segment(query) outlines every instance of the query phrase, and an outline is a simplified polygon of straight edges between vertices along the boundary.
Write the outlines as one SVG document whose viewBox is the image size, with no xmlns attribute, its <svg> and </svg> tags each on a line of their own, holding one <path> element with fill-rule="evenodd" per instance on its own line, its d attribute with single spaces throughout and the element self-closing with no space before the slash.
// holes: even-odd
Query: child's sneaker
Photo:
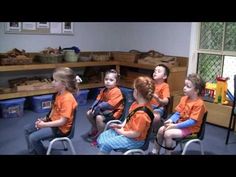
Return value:
<svg viewBox="0 0 236 177">
<path fill-rule="evenodd" d="M 88 137 L 93 137 L 97 135 L 98 131 L 99 130 L 95 130 L 93 131 L 88 133 Z"/>
<path fill-rule="evenodd" d="M 91 142 L 95 140 L 93 139 L 95 139 L 98 132 L 96 129 L 95 131 L 86 133 L 86 134 L 80 136 L 84 139 L 84 141 L 88 142 L 92 143 Z"/>
<path fill-rule="evenodd" d="M 97 146 L 98 144 L 96 140 L 96 139 L 90 143 L 92 147 L 93 146 Z"/>
<path fill-rule="evenodd" d="M 159 154 L 156 149 L 153 149 L 152 151 L 147 154 L 149 155 L 159 155 Z"/>
</svg>

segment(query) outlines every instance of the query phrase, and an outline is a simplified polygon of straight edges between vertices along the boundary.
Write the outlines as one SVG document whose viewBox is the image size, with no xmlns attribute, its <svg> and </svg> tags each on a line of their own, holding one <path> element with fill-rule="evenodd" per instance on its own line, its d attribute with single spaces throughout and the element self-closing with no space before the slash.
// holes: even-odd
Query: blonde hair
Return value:
<svg viewBox="0 0 236 177">
<path fill-rule="evenodd" d="M 59 81 L 60 80 L 63 84 L 64 83 L 66 90 L 71 91 L 69 92 L 74 93 L 78 91 L 78 86 L 79 82 L 77 78 L 78 77 L 72 69 L 68 67 L 59 67 L 54 70 L 53 75 L 57 77 Z"/>
<path fill-rule="evenodd" d="M 145 76 L 141 76 L 137 78 L 134 81 L 134 88 L 136 88 L 136 89 L 142 96 L 142 97 L 148 101 L 150 101 L 153 97 L 154 92 L 155 90 L 155 86 L 154 81 L 149 77 Z"/>
</svg>

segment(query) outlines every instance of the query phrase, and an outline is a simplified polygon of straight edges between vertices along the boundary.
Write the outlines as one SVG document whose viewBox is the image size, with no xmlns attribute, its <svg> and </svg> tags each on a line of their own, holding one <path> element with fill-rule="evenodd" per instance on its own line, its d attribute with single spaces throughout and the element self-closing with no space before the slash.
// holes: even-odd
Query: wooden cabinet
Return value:
<svg viewBox="0 0 236 177">
<path fill-rule="evenodd" d="M 119 70 L 118 66 L 118 62 L 112 61 L 108 61 L 110 62 L 83 62 L 69 63 L 65 63 L 45 64 L 41 64 L 21 65 L 16 65 L 4 66 L 0 66 L 0 73 L 3 72 L 8 72 L 25 71 L 38 70 L 51 69 L 53 70 L 54 68 L 63 66 L 68 67 L 74 68 L 85 67 L 94 67 L 111 66 L 113 65 Z M 56 92 L 52 89 L 44 89 L 44 90 L 24 91 L 8 93 L 1 93 L 0 96 L 0 100 L 16 98 L 29 96 L 46 94 L 53 93 L 55 93 Z M 94 83 L 82 84 L 80 85 L 80 89 L 85 89 L 101 87 L 103 86 L 103 82 L 102 81 L 99 83 Z"/>
<path fill-rule="evenodd" d="M 0 66 L 0 73 L 7 72 L 26 71 L 39 70 L 52 69 L 52 70 L 57 67 L 64 66 L 73 68 L 88 67 L 97 67 L 110 66 L 115 67 L 118 72 L 120 72 L 124 67 L 129 68 L 144 69 L 148 71 L 150 75 L 151 74 L 153 73 L 155 66 L 151 65 L 140 64 L 128 62 L 114 61 L 102 61 L 104 62 L 98 61 L 92 61 L 88 62 L 65 63 L 45 64 L 40 64 L 20 65 Z M 170 75 L 168 79 L 168 84 L 169 82 L 171 92 L 173 91 L 177 91 L 182 90 L 187 71 L 187 58 L 181 57 L 177 57 L 179 60 L 179 65 L 178 67 L 174 67 L 170 69 Z M 38 95 L 52 93 L 56 92 L 52 89 L 44 89 L 46 90 L 25 91 L 10 93 L 1 93 L 0 96 L 0 100 L 8 99 Z M 94 83 L 82 84 L 80 85 L 80 89 L 85 89 L 101 87 L 103 86 L 103 81 L 99 82 L 101 83 Z M 132 88 L 133 86 L 133 80 L 128 80 L 127 81 L 125 77 L 122 78 L 120 82 L 120 86 L 122 86 Z"/>
<path fill-rule="evenodd" d="M 178 62 L 178 65 L 180 66 L 170 68 L 170 74 L 168 78 L 168 83 L 170 87 L 170 91 L 171 93 L 173 92 L 180 91 L 182 90 L 184 85 L 184 81 L 186 77 L 187 72 L 187 68 L 188 58 L 184 57 L 176 57 Z M 122 71 L 122 67 L 128 68 L 127 70 L 130 68 L 142 69 L 145 70 L 143 73 L 139 72 L 139 74 L 137 71 L 137 75 L 147 75 L 152 77 L 152 74 L 156 66 L 152 65 L 149 65 L 125 62 L 119 62 L 121 73 Z M 120 84 L 123 86 L 132 88 L 133 86 L 133 82 L 129 79 L 123 78 L 122 80 L 121 78 Z M 134 73 L 135 75 L 135 72 Z"/>
<path fill-rule="evenodd" d="M 231 110 L 232 108 L 231 106 L 227 106 L 225 105 L 208 102 L 205 101 L 205 104 L 208 111 L 207 122 L 210 123 L 214 124 L 219 126 L 228 127 L 230 119 Z M 174 111 L 175 107 L 176 107 L 180 100 L 181 96 L 180 94 L 175 94 L 173 97 L 173 106 L 172 111 Z"/>
</svg>

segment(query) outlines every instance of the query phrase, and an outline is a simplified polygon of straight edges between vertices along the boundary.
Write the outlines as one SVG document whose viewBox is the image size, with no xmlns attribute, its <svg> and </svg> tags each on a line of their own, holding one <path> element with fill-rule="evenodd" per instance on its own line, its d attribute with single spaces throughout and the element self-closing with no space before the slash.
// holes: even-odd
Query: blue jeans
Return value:
<svg viewBox="0 0 236 177">
<path fill-rule="evenodd" d="M 39 129 L 35 128 L 35 123 L 31 124 L 29 124 L 24 127 L 24 131 L 27 144 L 28 150 L 30 154 L 40 155 L 44 155 L 46 154 L 46 150 L 42 142 L 42 140 L 44 140 L 54 138 L 59 136 L 58 128 L 50 128 L 52 127 L 43 128 Z"/>
</svg>

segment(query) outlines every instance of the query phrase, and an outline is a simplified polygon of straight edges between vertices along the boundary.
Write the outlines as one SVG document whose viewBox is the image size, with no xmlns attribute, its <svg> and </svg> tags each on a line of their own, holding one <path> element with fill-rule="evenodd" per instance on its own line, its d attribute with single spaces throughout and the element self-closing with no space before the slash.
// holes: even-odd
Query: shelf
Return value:
<svg viewBox="0 0 236 177">
<path fill-rule="evenodd" d="M 86 67 L 99 66 L 103 66 L 118 65 L 118 62 L 114 61 L 110 61 L 100 62 L 92 61 L 90 62 L 79 62 L 67 63 L 63 63 L 45 64 L 38 64 L 20 65 L 12 65 L 0 66 L 0 72 L 15 71 L 35 70 L 52 69 L 56 68 L 57 67 L 69 67 L 73 68 L 78 67 Z"/>
<path fill-rule="evenodd" d="M 134 89 L 133 88 L 133 82 L 132 82 L 125 80 L 120 80 L 119 83 L 119 85 L 125 87 Z"/>
<path fill-rule="evenodd" d="M 45 89 L 43 90 L 26 91 L 25 91 L 9 93 L 6 93 L 0 94 L 0 100 L 16 98 L 32 96 L 39 95 L 55 93 L 55 90 L 53 89 Z M 92 88 L 103 87 L 103 83 L 92 83 L 88 84 L 82 84 L 78 87 L 81 89 L 88 89 Z"/>
<path fill-rule="evenodd" d="M 0 66 L 0 73 L 2 72 L 6 72 L 25 71 L 38 70 L 53 69 L 57 67 L 68 67 L 72 68 L 87 67 L 92 67 L 111 66 L 115 66 L 116 70 L 120 73 L 121 66 L 126 67 L 145 69 L 153 71 L 155 67 L 154 65 L 141 64 L 128 62 L 114 61 L 88 61 L 90 62 L 85 62 L 61 63 L 45 64 L 37 63 L 26 65 L 16 65 Z M 171 91 L 182 90 L 184 81 L 184 79 L 186 76 L 187 68 L 186 66 L 182 67 L 182 65 L 180 66 L 171 68 L 171 73 L 168 82 L 170 85 L 170 89 Z M 55 93 L 56 92 L 52 89 L 49 89 L 45 90 L 25 91 L 10 93 L 4 93 L 0 94 L 0 100 L 16 98 L 23 97 L 38 95 Z M 99 83 L 83 84 L 79 85 L 80 89 L 88 89 L 92 88 L 103 87 L 103 82 Z M 133 80 L 128 80 L 122 79 L 120 82 L 120 86 L 128 87 L 129 88 L 133 88 Z M 177 79 L 180 82 L 176 82 Z"/>
<path fill-rule="evenodd" d="M 154 70 L 156 66 L 152 65 L 142 64 L 137 63 L 125 62 L 119 62 L 120 67 L 121 66 L 130 67 L 143 69 Z M 184 67 L 178 66 L 179 67 L 174 67 L 170 68 L 170 71 L 173 72 L 187 71 L 187 67 L 185 65 Z"/>
</svg>

